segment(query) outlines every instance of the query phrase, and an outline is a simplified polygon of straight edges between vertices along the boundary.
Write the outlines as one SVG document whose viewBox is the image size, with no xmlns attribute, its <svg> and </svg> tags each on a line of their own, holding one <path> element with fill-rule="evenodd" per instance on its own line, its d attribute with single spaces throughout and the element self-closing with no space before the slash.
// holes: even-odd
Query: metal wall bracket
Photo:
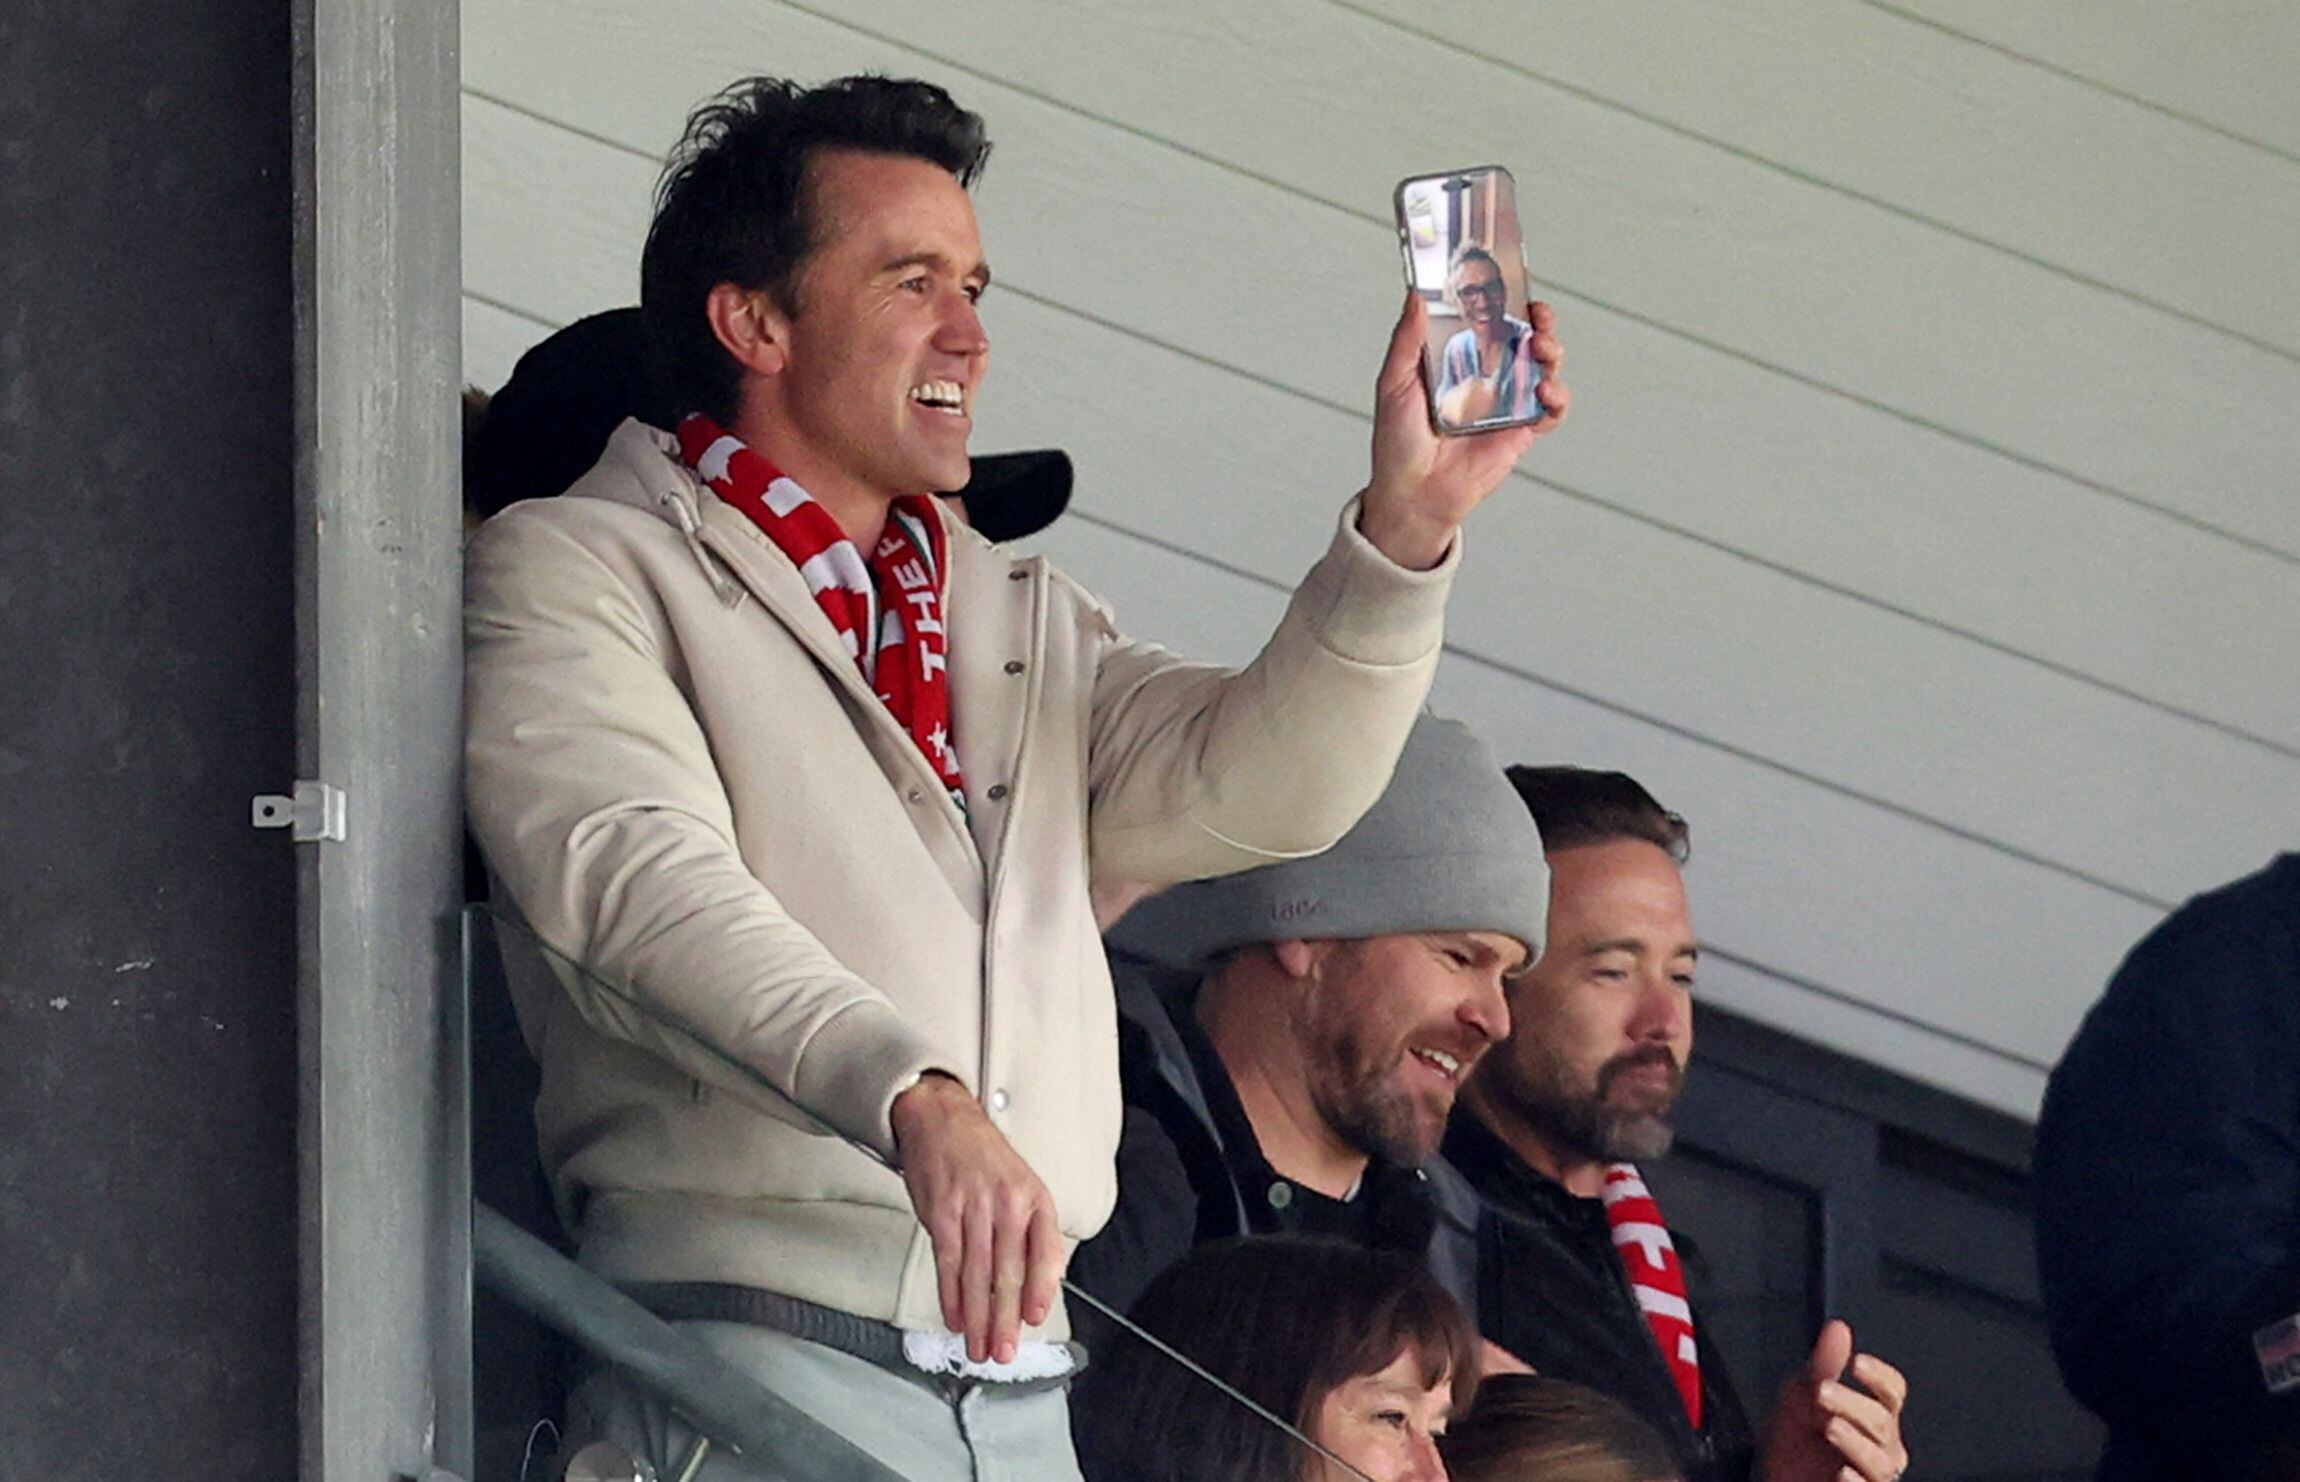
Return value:
<svg viewBox="0 0 2300 1482">
<path fill-rule="evenodd" d="M 292 795 L 260 794 L 252 799 L 252 825 L 257 828 L 291 828 L 295 842 L 342 842 L 346 837 L 347 798 L 343 790 L 321 781 L 297 780 Z"/>
</svg>

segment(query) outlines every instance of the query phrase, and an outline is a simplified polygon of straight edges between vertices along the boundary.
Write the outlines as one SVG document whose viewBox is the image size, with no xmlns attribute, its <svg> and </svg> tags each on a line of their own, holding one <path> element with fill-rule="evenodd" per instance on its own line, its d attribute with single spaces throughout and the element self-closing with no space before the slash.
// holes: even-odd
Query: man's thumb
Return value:
<svg viewBox="0 0 2300 1482">
<path fill-rule="evenodd" d="M 1812 1351 L 1809 1363 L 1809 1375 L 1816 1382 L 1839 1379 L 1853 1357 L 1853 1337 L 1850 1327 L 1843 1320 L 1832 1319 L 1825 1324 Z"/>
<path fill-rule="evenodd" d="M 1412 393 L 1418 396 L 1422 346 L 1426 330 L 1427 309 L 1419 294 L 1409 289 L 1399 320 L 1394 329 L 1377 382 L 1377 396 L 1384 398 Z"/>
</svg>

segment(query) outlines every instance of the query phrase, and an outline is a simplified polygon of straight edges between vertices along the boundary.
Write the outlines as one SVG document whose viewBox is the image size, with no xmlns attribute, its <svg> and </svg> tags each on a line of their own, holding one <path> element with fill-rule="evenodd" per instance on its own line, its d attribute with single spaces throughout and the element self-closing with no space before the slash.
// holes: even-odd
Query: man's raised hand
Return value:
<svg viewBox="0 0 2300 1482">
<path fill-rule="evenodd" d="M 1852 1332 L 1846 1323 L 1833 1319 L 1822 1328 L 1805 1372 L 1791 1377 L 1782 1388 L 1761 1455 L 1760 1476 L 1767 1482 L 1897 1482 L 1909 1463 L 1909 1455 L 1899 1429 L 1908 1391 L 1907 1380 L 1895 1367 L 1869 1354 L 1854 1355 Z M 1847 1368 L 1858 1386 L 1844 1382 Z"/>
<path fill-rule="evenodd" d="M 1427 333 L 1427 308 L 1419 294 L 1409 292 L 1378 379 L 1372 450 L 1372 476 L 1364 493 L 1358 528 L 1391 560 L 1411 569 L 1429 569 L 1444 558 L 1463 519 L 1502 482 L 1530 446 L 1557 426 L 1570 410 L 1571 390 L 1556 376 L 1564 355 L 1554 333 L 1555 313 L 1543 302 L 1527 306 L 1533 332 L 1532 357 L 1544 373 L 1536 394 L 1549 415 L 1530 426 L 1442 437 L 1433 430 L 1421 378 L 1421 356 Z"/>
<path fill-rule="evenodd" d="M 948 1076 L 930 1073 L 895 1099 L 890 1116 L 901 1172 L 915 1210 L 933 1244 L 944 1323 L 965 1337 L 970 1359 L 1012 1362 L 1023 1324 L 1038 1325 L 1049 1317 L 1066 1257 L 1051 1195 L 966 1088 Z"/>
</svg>

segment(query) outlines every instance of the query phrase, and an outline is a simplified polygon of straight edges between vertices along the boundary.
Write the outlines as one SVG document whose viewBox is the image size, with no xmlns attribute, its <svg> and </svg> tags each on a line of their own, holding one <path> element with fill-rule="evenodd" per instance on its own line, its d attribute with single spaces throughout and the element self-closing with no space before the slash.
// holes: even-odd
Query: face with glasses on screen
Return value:
<svg viewBox="0 0 2300 1482">
<path fill-rule="evenodd" d="M 1498 262 L 1481 248 L 1464 248 L 1457 258 L 1448 279 L 1448 292 L 1468 325 L 1476 331 L 1482 344 L 1499 348 L 1506 338 L 1506 284 Z"/>
</svg>

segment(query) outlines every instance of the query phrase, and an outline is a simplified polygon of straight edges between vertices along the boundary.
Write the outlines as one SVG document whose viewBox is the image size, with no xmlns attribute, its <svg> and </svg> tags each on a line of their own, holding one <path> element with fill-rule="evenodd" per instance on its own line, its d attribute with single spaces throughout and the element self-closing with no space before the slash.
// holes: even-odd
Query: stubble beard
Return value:
<svg viewBox="0 0 2300 1482">
<path fill-rule="evenodd" d="M 1325 1039 L 1312 1059 L 1312 1099 L 1324 1120 L 1344 1142 L 1376 1161 L 1403 1167 L 1418 1167 L 1432 1160 L 1442 1139 L 1448 1107 L 1433 1118 L 1425 1116 L 1419 1101 L 1396 1082 L 1405 1050 L 1399 1044 L 1386 1059 L 1368 1049 L 1356 1036 L 1344 1030 Z"/>
<path fill-rule="evenodd" d="M 1682 1068 L 1666 1048 L 1655 1045 L 1611 1058 L 1600 1067 L 1589 1089 L 1578 1085 L 1571 1067 L 1553 1052 L 1544 1050 L 1530 1067 L 1504 1052 L 1486 1066 L 1503 1107 L 1555 1149 L 1606 1163 L 1660 1158 L 1670 1149 L 1675 1134 L 1670 1118 L 1682 1084 Z M 1640 1095 L 1633 1101 L 1616 1100 L 1612 1092 L 1624 1072 L 1651 1064 L 1669 1068 L 1668 1088 L 1662 1096 Z"/>
</svg>

